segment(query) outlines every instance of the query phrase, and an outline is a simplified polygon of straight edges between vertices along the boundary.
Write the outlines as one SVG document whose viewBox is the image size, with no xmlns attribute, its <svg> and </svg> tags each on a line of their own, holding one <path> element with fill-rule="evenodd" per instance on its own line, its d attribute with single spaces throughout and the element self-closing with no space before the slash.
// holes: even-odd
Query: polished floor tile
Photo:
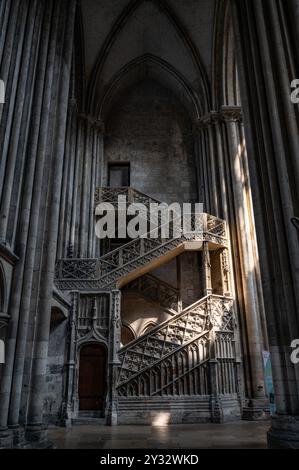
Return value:
<svg viewBox="0 0 299 470">
<path fill-rule="evenodd" d="M 140 426 L 122 426 L 110 427 L 95 425 L 82 425 L 69 428 L 50 427 L 49 432 L 49 438 L 56 449 L 125 449 L 136 449 L 140 448 L 151 449 L 175 449 L 194 448 L 198 449 L 211 448 L 233 448 L 237 449 L 248 448 L 266 448 L 266 434 L 269 427 L 269 422 L 241 422 L 226 424 L 171 425 L 162 427 Z"/>
</svg>

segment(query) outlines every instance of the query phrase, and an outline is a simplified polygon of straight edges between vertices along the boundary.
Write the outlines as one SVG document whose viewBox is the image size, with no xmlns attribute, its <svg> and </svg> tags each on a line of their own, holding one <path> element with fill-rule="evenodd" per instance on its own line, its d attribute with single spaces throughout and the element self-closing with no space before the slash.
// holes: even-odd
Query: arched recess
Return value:
<svg viewBox="0 0 299 470">
<path fill-rule="evenodd" d="M 136 339 L 136 335 L 135 332 L 131 326 L 126 323 L 123 323 L 121 329 L 121 342 L 122 346 L 125 346 Z"/>
<path fill-rule="evenodd" d="M 144 55 L 151 54 L 159 57 L 162 61 L 167 62 L 177 69 L 196 90 L 202 101 L 202 106 L 206 113 L 210 106 L 210 96 L 208 82 L 198 51 L 191 38 L 173 11 L 165 1 L 157 0 L 146 1 L 142 0 L 132 0 L 122 13 L 112 28 L 100 52 L 89 84 L 87 98 L 87 112 L 95 116 L 95 111 L 101 98 L 106 92 L 106 88 L 112 77 L 129 63 Z M 168 34 L 169 38 L 161 43 L 160 38 L 155 32 L 160 21 L 164 35 Z M 132 35 L 129 46 L 125 46 L 124 39 L 128 34 Z M 169 49 L 167 44 L 172 45 Z M 164 44 L 163 49 L 160 44 Z"/>
<path fill-rule="evenodd" d="M 102 108 L 102 117 L 105 121 L 105 133 L 103 159 L 103 176 L 102 181 L 104 185 L 110 180 L 106 174 L 112 165 L 121 162 L 129 165 L 130 179 L 131 186 L 158 200 L 168 202 L 192 202 L 196 200 L 198 183 L 194 169 L 195 162 L 194 149 L 193 123 L 199 112 L 196 100 L 191 90 L 182 85 L 178 80 L 176 76 L 169 73 L 169 69 L 162 66 L 160 61 L 156 62 L 155 58 L 146 56 L 145 61 L 134 63 L 127 73 L 122 74 L 120 78 L 112 88 Z"/>
<path fill-rule="evenodd" d="M 124 66 L 111 80 L 107 86 L 105 92 L 98 103 L 96 111 L 97 119 L 105 121 L 109 111 L 117 101 L 118 97 L 137 83 L 146 79 L 151 79 L 158 82 L 166 88 L 172 91 L 183 104 L 192 119 L 198 119 L 204 111 L 203 104 L 197 93 L 183 75 L 170 64 L 158 57 L 151 54 L 144 54 Z"/>
<path fill-rule="evenodd" d="M 155 327 L 157 326 L 157 323 L 153 322 L 148 322 L 143 329 L 140 335 L 141 336 L 147 333 Z"/>
</svg>

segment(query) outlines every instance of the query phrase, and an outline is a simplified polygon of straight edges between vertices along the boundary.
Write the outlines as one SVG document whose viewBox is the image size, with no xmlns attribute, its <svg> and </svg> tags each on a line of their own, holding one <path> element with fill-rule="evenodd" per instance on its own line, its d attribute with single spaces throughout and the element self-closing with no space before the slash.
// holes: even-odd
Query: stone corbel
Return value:
<svg viewBox="0 0 299 470">
<path fill-rule="evenodd" d="M 196 132 L 203 129 L 206 129 L 215 124 L 219 122 L 220 118 L 221 117 L 219 112 L 215 111 L 211 111 L 211 112 L 204 115 L 199 118 L 193 122 L 193 132 Z"/>
</svg>

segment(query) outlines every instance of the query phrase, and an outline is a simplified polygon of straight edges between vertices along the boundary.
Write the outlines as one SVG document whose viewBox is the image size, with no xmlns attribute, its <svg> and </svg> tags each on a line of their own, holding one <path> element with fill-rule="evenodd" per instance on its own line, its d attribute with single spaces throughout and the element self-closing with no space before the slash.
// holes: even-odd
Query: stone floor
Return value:
<svg viewBox="0 0 299 470">
<path fill-rule="evenodd" d="M 160 427 L 126 425 L 124 426 L 111 427 L 95 425 L 83 425 L 70 428 L 60 428 L 56 427 L 49 429 L 49 437 L 55 448 L 62 449 L 134 449 L 142 448 L 147 449 L 175 449 L 194 448 L 198 449 L 213 448 L 253 449 L 266 448 L 266 434 L 269 427 L 269 422 L 242 422 L 220 425 L 215 424 L 187 425 L 172 425 Z"/>
</svg>

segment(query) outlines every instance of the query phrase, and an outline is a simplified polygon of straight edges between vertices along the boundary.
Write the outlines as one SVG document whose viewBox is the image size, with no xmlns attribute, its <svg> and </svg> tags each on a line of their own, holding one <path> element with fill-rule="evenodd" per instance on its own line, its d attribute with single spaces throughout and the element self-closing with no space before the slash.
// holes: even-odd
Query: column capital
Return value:
<svg viewBox="0 0 299 470">
<path fill-rule="evenodd" d="M 225 122 L 243 122 L 243 118 L 242 109 L 240 106 L 222 106 L 220 112 L 221 120 Z"/>
<path fill-rule="evenodd" d="M 206 129 L 216 124 L 223 122 L 242 122 L 243 120 L 242 108 L 239 106 L 222 106 L 220 110 L 218 111 L 213 110 L 206 114 L 200 117 L 193 122 L 193 131 L 195 132 L 202 129 Z"/>
</svg>

